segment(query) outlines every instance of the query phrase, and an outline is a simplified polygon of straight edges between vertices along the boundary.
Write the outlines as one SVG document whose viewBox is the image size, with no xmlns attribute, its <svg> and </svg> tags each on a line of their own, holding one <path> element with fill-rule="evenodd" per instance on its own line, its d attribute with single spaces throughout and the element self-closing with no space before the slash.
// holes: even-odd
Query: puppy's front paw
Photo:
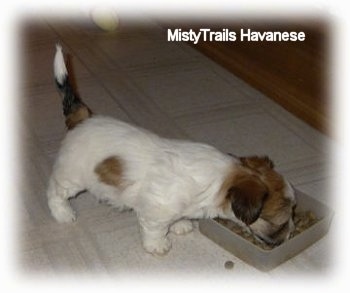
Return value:
<svg viewBox="0 0 350 293">
<path fill-rule="evenodd" d="M 49 205 L 51 212 L 52 216 L 56 219 L 57 222 L 62 223 L 70 223 L 75 221 L 76 217 L 75 213 L 68 203 L 64 202 L 62 203 L 58 203 L 54 201 L 49 201 Z"/>
<path fill-rule="evenodd" d="M 162 256 L 166 254 L 167 254 L 171 247 L 171 242 L 166 236 L 165 238 L 154 240 L 144 240 L 143 243 L 144 249 L 148 252 L 152 254 Z"/>
<path fill-rule="evenodd" d="M 170 227 L 170 231 L 178 235 L 183 235 L 188 233 L 192 231 L 193 229 L 193 225 L 192 221 L 188 220 L 181 220 L 175 223 Z"/>
</svg>

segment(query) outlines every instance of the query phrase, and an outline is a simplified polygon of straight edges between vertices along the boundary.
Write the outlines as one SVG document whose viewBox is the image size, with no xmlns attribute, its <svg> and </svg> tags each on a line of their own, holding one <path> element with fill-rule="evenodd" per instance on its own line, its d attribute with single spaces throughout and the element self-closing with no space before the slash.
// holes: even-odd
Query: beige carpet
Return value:
<svg viewBox="0 0 350 293">
<path fill-rule="evenodd" d="M 19 116 L 21 131 L 23 170 L 21 184 L 19 220 L 19 236 L 18 269 L 25 274 L 55 275 L 59 273 L 97 273 L 115 276 L 138 273 L 143 276 L 154 273 L 182 273 L 188 276 L 199 276 L 213 273 L 227 276 L 248 275 L 274 277 L 311 272 L 318 274 L 328 270 L 332 263 L 332 257 L 328 257 L 330 249 L 330 235 L 325 237 L 297 256 L 270 272 L 263 273 L 244 263 L 209 240 L 197 230 L 186 236 L 171 236 L 174 248 L 165 257 L 154 257 L 144 252 L 141 245 L 135 213 L 130 212 L 120 213 L 105 205 L 98 203 L 90 194 L 86 193 L 71 201 L 78 214 L 78 221 L 73 224 L 57 224 L 50 215 L 46 201 L 46 188 L 52 165 L 65 131 L 60 99 L 53 80 L 52 63 L 56 42 L 60 42 L 66 52 L 70 53 L 78 90 L 85 101 L 94 111 L 136 124 L 167 137 L 190 139 L 211 144 L 225 152 L 230 152 L 238 155 L 267 154 L 274 160 L 277 167 L 297 188 L 332 206 L 332 199 L 328 197 L 327 188 L 331 178 L 329 171 L 329 149 L 331 142 L 324 136 L 290 114 L 262 94 L 185 44 L 166 42 L 166 32 L 152 22 L 144 20 L 137 25 L 122 19 L 122 25 L 118 31 L 110 33 L 101 32 L 89 22 L 52 21 L 40 20 L 23 23 L 21 41 L 21 91 Z M 231 259 L 235 264 L 234 270 L 225 270 L 224 262 Z"/>
</svg>

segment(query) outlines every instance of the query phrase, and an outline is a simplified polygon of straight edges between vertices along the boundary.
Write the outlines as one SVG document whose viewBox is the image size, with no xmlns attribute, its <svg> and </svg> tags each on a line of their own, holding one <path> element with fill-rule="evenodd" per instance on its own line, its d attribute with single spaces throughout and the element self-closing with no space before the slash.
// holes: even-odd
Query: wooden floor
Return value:
<svg viewBox="0 0 350 293">
<path fill-rule="evenodd" d="M 124 18 L 118 31 L 110 33 L 101 32 L 88 21 L 60 21 L 56 19 L 31 21 L 22 24 L 21 66 L 22 70 L 19 121 L 21 126 L 22 164 L 19 221 L 19 258 L 18 269 L 25 274 L 34 274 L 55 276 L 59 273 L 78 275 L 86 272 L 111 276 L 135 276 L 135 272 L 144 276 L 154 273 L 169 275 L 177 274 L 189 278 L 212 274 L 232 280 L 232 276 L 279 277 L 310 272 L 317 274 L 331 269 L 330 244 L 332 232 L 299 255 L 270 272 L 264 273 L 258 271 L 216 245 L 196 230 L 191 234 L 181 237 L 170 235 L 174 245 L 169 254 L 161 258 L 152 257 L 142 249 L 136 217 L 133 213 L 120 213 L 105 205 L 98 203 L 88 192 L 71 201 L 78 214 L 77 222 L 70 225 L 61 225 L 55 222 L 49 214 L 45 192 L 52 165 L 65 132 L 60 98 L 53 83 L 52 64 L 56 42 L 62 43 L 63 49 L 71 55 L 71 63 L 80 95 L 95 113 L 105 114 L 144 127 L 166 137 L 189 139 L 211 144 L 223 151 L 239 155 L 258 154 L 267 154 L 274 160 L 277 167 L 296 187 L 321 201 L 333 205 L 327 189 L 331 178 L 329 160 L 331 141 L 327 138 L 218 65 L 214 63 L 186 44 L 167 42 L 165 32 L 150 20 L 143 20 L 136 24 Z M 233 271 L 223 269 L 227 259 L 236 263 Z"/>
<path fill-rule="evenodd" d="M 196 44 L 189 43 L 208 57 L 222 65 L 231 72 L 262 92 L 298 117 L 317 129 L 329 135 L 331 134 L 331 113 L 332 101 L 329 95 L 330 77 L 330 51 L 329 47 L 330 33 L 329 23 L 324 19 L 301 18 L 296 20 L 290 19 L 258 20 L 236 19 L 232 20 L 210 21 L 193 22 L 184 20 L 173 23 L 165 22 L 164 27 L 169 26 L 173 28 L 192 29 L 198 30 L 203 27 L 209 28 L 213 31 L 222 31 L 222 27 L 236 33 L 237 41 L 209 42 L 201 40 Z M 262 41 L 256 42 L 240 41 L 240 34 L 242 29 L 246 33 L 248 29 L 259 32 L 302 32 L 306 35 L 304 41 L 276 42 Z"/>
</svg>

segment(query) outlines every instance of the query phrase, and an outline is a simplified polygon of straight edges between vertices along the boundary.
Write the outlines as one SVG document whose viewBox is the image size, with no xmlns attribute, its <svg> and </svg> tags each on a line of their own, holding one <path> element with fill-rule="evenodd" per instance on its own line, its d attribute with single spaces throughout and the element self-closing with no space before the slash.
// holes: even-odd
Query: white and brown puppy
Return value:
<svg viewBox="0 0 350 293">
<path fill-rule="evenodd" d="M 57 46 L 54 64 L 54 71 L 57 84 L 63 96 L 63 108 L 66 119 L 66 124 L 69 130 L 60 150 L 54 166 L 47 193 L 50 210 L 55 219 L 60 222 L 73 222 L 76 218 L 68 200 L 84 190 L 88 190 L 99 199 L 106 200 L 114 206 L 123 209 L 134 209 L 139 221 L 143 245 L 146 251 L 155 254 L 165 254 L 172 246 L 167 234 L 171 231 L 177 234 L 187 233 L 193 229 L 191 219 L 219 217 L 233 220 L 246 226 L 257 237 L 268 243 L 277 244 L 287 239 L 294 227 L 292 217 L 295 199 L 293 190 L 288 182 L 273 169 L 273 164 L 268 157 L 256 157 L 238 158 L 222 153 L 212 146 L 185 141 L 162 138 L 146 130 L 112 118 L 93 115 L 90 110 L 77 96 L 70 85 L 61 47 Z"/>
</svg>

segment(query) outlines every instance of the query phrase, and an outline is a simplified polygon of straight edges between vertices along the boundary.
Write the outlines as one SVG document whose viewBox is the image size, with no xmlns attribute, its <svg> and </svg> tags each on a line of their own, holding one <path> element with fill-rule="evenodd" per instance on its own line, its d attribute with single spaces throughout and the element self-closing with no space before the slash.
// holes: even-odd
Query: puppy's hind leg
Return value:
<svg viewBox="0 0 350 293">
<path fill-rule="evenodd" d="M 48 192 L 47 190 L 48 204 L 52 215 L 59 223 L 69 223 L 75 221 L 76 217 L 75 213 L 71 207 L 68 199 L 74 196 L 80 191 L 73 187 L 71 188 L 64 187 L 60 184 L 51 176 L 49 183 Z"/>
</svg>

